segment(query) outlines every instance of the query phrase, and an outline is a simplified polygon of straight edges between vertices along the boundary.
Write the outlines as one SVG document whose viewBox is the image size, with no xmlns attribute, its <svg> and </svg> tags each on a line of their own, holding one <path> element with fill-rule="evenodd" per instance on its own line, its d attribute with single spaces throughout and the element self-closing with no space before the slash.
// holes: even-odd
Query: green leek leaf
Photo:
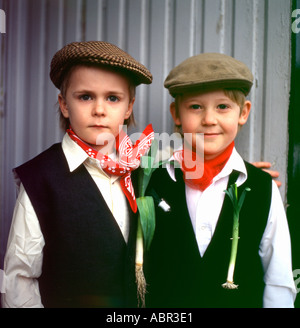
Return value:
<svg viewBox="0 0 300 328">
<path fill-rule="evenodd" d="M 151 196 L 147 196 L 145 197 L 140 197 L 136 199 L 139 212 L 139 216 L 141 224 L 144 239 L 144 243 L 146 250 L 148 250 L 152 241 L 155 229 L 155 210 L 153 198 Z"/>
</svg>

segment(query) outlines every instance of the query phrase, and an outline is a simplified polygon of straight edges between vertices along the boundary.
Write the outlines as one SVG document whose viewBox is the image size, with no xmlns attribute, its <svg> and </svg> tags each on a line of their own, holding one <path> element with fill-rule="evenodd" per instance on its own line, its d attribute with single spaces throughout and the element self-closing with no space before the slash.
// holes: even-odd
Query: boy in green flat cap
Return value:
<svg viewBox="0 0 300 328">
<path fill-rule="evenodd" d="M 227 55 L 215 53 L 206 53 L 189 58 L 173 69 L 165 80 L 165 86 L 175 100 L 170 106 L 171 114 L 176 126 L 180 129 L 184 140 L 182 149 L 176 150 L 165 168 L 161 167 L 154 172 L 148 188 L 150 194 L 153 190 L 170 205 L 170 211 L 165 212 L 162 208 L 156 207 L 156 229 L 150 249 L 146 257 L 145 269 L 148 288 L 146 303 L 148 307 L 294 307 L 295 291 L 291 262 L 291 252 L 289 231 L 284 208 L 276 183 L 272 180 L 270 175 L 243 160 L 235 148 L 234 141 L 240 128 L 247 122 L 251 107 L 251 102 L 245 98 L 251 90 L 253 78 L 252 74 L 245 64 Z M 237 194 L 232 192 L 231 197 L 241 198 L 243 191 L 247 190 L 239 215 L 239 237 L 235 267 L 228 272 L 228 267 L 232 244 L 234 211 L 238 208 L 224 191 L 236 186 Z"/>
</svg>

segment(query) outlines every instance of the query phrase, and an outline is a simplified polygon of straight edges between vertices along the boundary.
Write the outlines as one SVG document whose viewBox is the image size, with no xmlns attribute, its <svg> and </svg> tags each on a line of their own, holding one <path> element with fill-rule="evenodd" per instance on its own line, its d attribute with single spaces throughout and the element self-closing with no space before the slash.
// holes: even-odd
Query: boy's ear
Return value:
<svg viewBox="0 0 300 328">
<path fill-rule="evenodd" d="M 62 114 L 65 118 L 69 118 L 69 114 L 68 109 L 66 102 L 66 101 L 62 95 L 60 93 L 58 96 L 58 100 L 60 108 Z"/>
<path fill-rule="evenodd" d="M 133 98 L 130 102 L 128 106 L 128 108 L 125 114 L 125 118 L 123 119 L 128 119 L 131 115 L 133 111 L 133 107 L 135 100 L 135 98 Z"/>
<path fill-rule="evenodd" d="M 181 125 L 181 121 L 179 117 L 177 115 L 176 111 L 176 107 L 175 102 L 172 102 L 170 105 L 170 112 L 172 116 L 173 120 L 175 124 L 175 125 L 179 126 Z"/>
<path fill-rule="evenodd" d="M 244 125 L 247 121 L 250 113 L 251 107 L 251 102 L 247 100 L 244 105 L 241 111 L 241 112 L 238 123 L 240 126 Z"/>
</svg>

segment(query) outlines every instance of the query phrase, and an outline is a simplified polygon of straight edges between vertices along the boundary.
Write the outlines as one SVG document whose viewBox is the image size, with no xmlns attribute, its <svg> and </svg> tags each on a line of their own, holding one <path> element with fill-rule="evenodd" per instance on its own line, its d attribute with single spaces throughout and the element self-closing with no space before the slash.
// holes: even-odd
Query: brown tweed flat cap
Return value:
<svg viewBox="0 0 300 328">
<path fill-rule="evenodd" d="M 251 72 L 245 64 L 229 56 L 218 53 L 204 53 L 189 58 L 184 61 L 173 69 L 169 74 L 164 83 L 164 86 L 169 90 L 170 94 L 174 97 L 178 94 L 186 92 L 211 89 L 225 88 L 240 89 L 246 96 L 250 92 L 253 82 L 253 76 Z"/>
<path fill-rule="evenodd" d="M 74 42 L 67 45 L 57 52 L 54 56 L 51 62 L 50 77 L 55 86 L 59 89 L 66 73 L 72 66 L 79 64 L 86 64 L 105 65 L 121 69 L 128 72 L 133 78 L 135 84 L 138 85 L 142 83 L 149 84 L 152 82 L 152 75 L 148 69 L 124 51 L 110 43 L 102 41 L 89 41 L 87 42 Z"/>
</svg>

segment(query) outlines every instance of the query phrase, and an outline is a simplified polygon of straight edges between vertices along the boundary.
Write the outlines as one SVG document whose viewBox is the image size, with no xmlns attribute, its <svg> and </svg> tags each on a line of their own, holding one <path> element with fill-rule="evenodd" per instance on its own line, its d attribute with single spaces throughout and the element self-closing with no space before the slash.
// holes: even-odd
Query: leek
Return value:
<svg viewBox="0 0 300 328">
<path fill-rule="evenodd" d="M 145 307 L 146 281 L 143 270 L 143 261 L 144 249 L 148 250 L 152 241 L 155 229 L 155 211 L 154 202 L 152 196 L 144 196 L 152 174 L 161 163 L 155 163 L 156 154 L 158 149 L 158 141 L 154 139 L 150 148 L 148 155 L 142 156 L 141 159 L 141 165 L 138 178 L 139 196 L 136 200 L 139 213 L 138 221 L 136 245 L 136 253 L 135 266 L 137 289 L 138 305 L 141 307 Z"/>
<path fill-rule="evenodd" d="M 237 184 L 235 183 L 228 188 L 225 192 L 229 197 L 233 205 L 233 220 L 232 241 L 231 252 L 228 271 L 226 283 L 222 284 L 222 287 L 226 289 L 237 289 L 238 285 L 234 284 L 233 278 L 234 274 L 235 267 L 238 247 L 239 235 L 239 216 L 241 208 L 245 199 L 246 193 L 248 191 L 250 191 L 250 188 L 245 188 L 239 200 L 238 197 Z"/>
</svg>

